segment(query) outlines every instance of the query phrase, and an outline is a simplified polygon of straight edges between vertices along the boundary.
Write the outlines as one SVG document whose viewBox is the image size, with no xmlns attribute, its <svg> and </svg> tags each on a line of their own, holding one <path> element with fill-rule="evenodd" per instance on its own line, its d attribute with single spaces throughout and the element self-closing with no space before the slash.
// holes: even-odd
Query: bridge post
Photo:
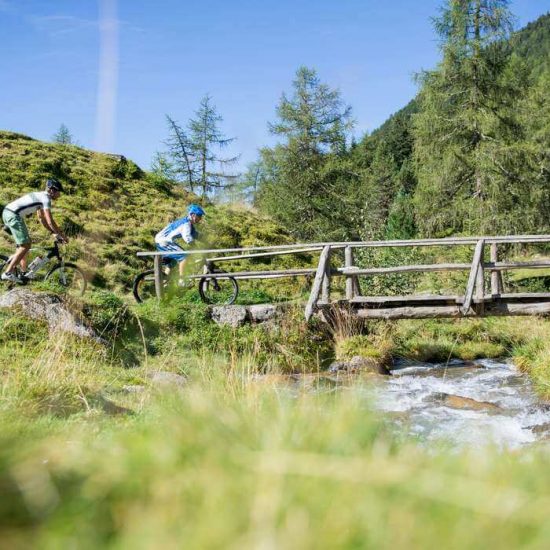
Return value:
<svg viewBox="0 0 550 550">
<path fill-rule="evenodd" d="M 491 292 L 492 296 L 496 296 L 503 293 L 503 286 L 502 275 L 500 271 L 492 270 L 491 273 Z M 492 243 L 490 249 L 490 261 L 495 264 L 498 260 L 497 243 Z"/>
<path fill-rule="evenodd" d="M 163 283 L 162 260 L 162 256 L 158 255 L 154 255 L 154 272 L 155 288 L 157 299 L 161 300 L 163 296 Z"/>
<path fill-rule="evenodd" d="M 326 303 L 330 303 L 330 288 L 331 280 L 330 282 L 331 270 L 331 250 L 329 245 L 328 249 L 325 266 L 324 274 L 322 282 L 321 300 Z"/>
<path fill-rule="evenodd" d="M 346 299 L 350 301 L 356 296 L 360 294 L 359 283 L 357 277 L 352 275 L 346 275 Z M 346 246 L 345 251 L 345 267 L 349 268 L 353 267 L 354 260 L 353 255 L 353 248 L 350 246 Z"/>
<path fill-rule="evenodd" d="M 330 250 L 330 246 L 324 246 L 321 253 L 315 277 L 309 299 L 305 309 L 305 317 L 306 321 L 310 320 L 315 310 L 321 289 L 322 283 L 325 275 L 327 262 Z"/>
<path fill-rule="evenodd" d="M 483 277 L 482 264 L 485 240 L 481 238 L 477 243 L 474 254 L 464 300 L 461 310 L 462 314 L 466 315 L 472 303 L 476 286 L 480 286 L 479 272 Z M 481 287 L 483 287 L 483 283 L 481 283 Z"/>
</svg>

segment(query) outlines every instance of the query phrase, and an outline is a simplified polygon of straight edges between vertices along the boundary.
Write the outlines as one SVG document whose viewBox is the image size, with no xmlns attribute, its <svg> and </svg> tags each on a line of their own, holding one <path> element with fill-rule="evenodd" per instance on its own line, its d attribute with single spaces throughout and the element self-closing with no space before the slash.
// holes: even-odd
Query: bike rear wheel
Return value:
<svg viewBox="0 0 550 550">
<path fill-rule="evenodd" d="M 45 276 L 45 280 L 60 288 L 64 293 L 76 297 L 81 296 L 85 293 L 87 286 L 87 281 L 84 273 L 77 265 L 70 263 L 66 263 L 64 264 L 59 264 L 52 268 Z"/>
<path fill-rule="evenodd" d="M 199 293 L 203 302 L 213 305 L 230 305 L 234 303 L 238 295 L 238 285 L 236 279 L 232 277 L 228 277 L 220 278 L 216 277 L 214 272 L 211 277 L 201 279 L 199 285 Z"/>
</svg>

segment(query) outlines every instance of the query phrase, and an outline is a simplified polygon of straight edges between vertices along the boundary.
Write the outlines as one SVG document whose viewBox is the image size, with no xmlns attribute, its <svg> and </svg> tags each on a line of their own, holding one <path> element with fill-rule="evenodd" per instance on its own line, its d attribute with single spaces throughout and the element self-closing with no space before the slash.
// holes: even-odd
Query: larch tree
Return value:
<svg viewBox="0 0 550 550">
<path fill-rule="evenodd" d="M 58 144 L 69 145 L 74 144 L 74 139 L 67 126 L 63 122 L 57 131 L 53 136 L 53 141 Z"/>
<path fill-rule="evenodd" d="M 474 232 L 515 231 L 522 225 L 521 216 L 512 219 L 509 215 L 510 209 L 518 206 L 518 201 L 526 197 L 523 181 L 518 176 L 518 155 L 514 148 L 522 137 L 516 114 L 517 104 L 526 84 L 522 79 L 520 64 L 511 72 L 509 39 L 512 29 L 512 17 L 508 9 L 508 0 L 446 0 L 439 17 L 434 20 L 436 30 L 441 40 L 443 59 L 437 69 L 420 75 L 420 112 L 413 117 L 414 155 L 418 184 L 415 194 L 417 224 L 423 234 L 442 235 L 454 232 Z"/>
<path fill-rule="evenodd" d="M 165 157 L 177 179 L 185 188 L 192 192 L 200 191 L 202 197 L 231 185 L 239 175 L 228 173 L 228 168 L 238 160 L 239 156 L 223 157 L 220 152 L 231 144 L 236 138 L 226 138 L 220 128 L 220 124 L 223 120 L 212 103 L 210 96 L 206 95 L 202 99 L 194 117 L 190 119 L 185 128 L 172 117 L 166 115 L 169 131 L 169 136 L 165 143 L 168 149 Z"/>
<path fill-rule="evenodd" d="M 236 138 L 226 138 L 219 126 L 223 120 L 212 103 L 210 95 L 205 95 L 201 101 L 199 108 L 195 113 L 195 117 L 189 121 L 189 139 L 195 170 L 197 184 L 204 196 L 213 191 L 217 191 L 230 185 L 239 175 L 228 173 L 228 169 L 237 162 L 239 156 L 224 157 L 219 153 L 233 142 Z"/>
</svg>

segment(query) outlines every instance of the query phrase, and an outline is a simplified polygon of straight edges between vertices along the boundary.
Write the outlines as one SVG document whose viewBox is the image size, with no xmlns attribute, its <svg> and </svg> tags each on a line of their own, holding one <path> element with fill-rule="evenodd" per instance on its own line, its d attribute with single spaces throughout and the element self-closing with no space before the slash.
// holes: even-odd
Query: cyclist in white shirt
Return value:
<svg viewBox="0 0 550 550">
<path fill-rule="evenodd" d="M 42 192 L 31 192 L 10 203 L 4 207 L 2 214 L 2 220 L 13 236 L 17 246 L 16 252 L 9 262 L 5 271 L 0 279 L 15 282 L 23 282 L 15 273 L 15 268 L 20 265 L 22 269 L 26 271 L 26 256 L 32 244 L 24 218 L 36 212 L 39 220 L 45 228 L 60 238 L 64 242 L 68 242 L 67 238 L 54 221 L 51 212 L 51 201 L 57 199 L 63 190 L 61 183 L 54 179 L 48 179 L 46 183 L 46 190 Z"/>
<path fill-rule="evenodd" d="M 194 225 L 200 222 L 205 213 L 199 205 L 191 204 L 188 208 L 188 215 L 169 224 L 155 236 L 155 242 L 157 249 L 162 252 L 171 252 L 162 258 L 178 262 L 179 272 L 179 284 L 183 284 L 184 269 L 186 258 L 185 250 L 177 244 L 174 240 L 181 238 L 186 244 L 190 244 L 198 238 L 198 233 Z"/>
</svg>

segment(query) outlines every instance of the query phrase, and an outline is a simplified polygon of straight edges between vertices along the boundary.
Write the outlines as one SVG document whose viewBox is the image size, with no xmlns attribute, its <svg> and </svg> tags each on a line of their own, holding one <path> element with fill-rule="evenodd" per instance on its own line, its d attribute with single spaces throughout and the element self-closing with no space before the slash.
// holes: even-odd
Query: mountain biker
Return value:
<svg viewBox="0 0 550 550">
<path fill-rule="evenodd" d="M 187 216 L 176 220 L 169 224 L 155 235 L 155 242 L 157 250 L 163 252 L 172 252 L 162 257 L 178 262 L 179 272 L 179 284 L 183 285 L 184 268 L 186 261 L 186 253 L 174 240 L 180 238 L 188 245 L 197 240 L 199 234 L 194 226 L 200 222 L 205 214 L 203 208 L 196 204 L 189 204 L 187 211 Z"/>
<path fill-rule="evenodd" d="M 51 202 L 59 197 L 63 189 L 61 183 L 55 179 L 47 179 L 45 191 L 28 193 L 6 205 L 2 213 L 2 219 L 5 225 L 10 231 L 17 245 L 16 251 L 10 260 L 5 271 L 1 276 L 2 280 L 14 282 L 23 282 L 15 273 L 15 268 L 20 265 L 24 272 L 27 268 L 26 257 L 32 243 L 24 218 L 36 212 L 39 220 L 43 226 L 63 242 L 69 241 L 53 219 L 51 212 Z"/>
</svg>

